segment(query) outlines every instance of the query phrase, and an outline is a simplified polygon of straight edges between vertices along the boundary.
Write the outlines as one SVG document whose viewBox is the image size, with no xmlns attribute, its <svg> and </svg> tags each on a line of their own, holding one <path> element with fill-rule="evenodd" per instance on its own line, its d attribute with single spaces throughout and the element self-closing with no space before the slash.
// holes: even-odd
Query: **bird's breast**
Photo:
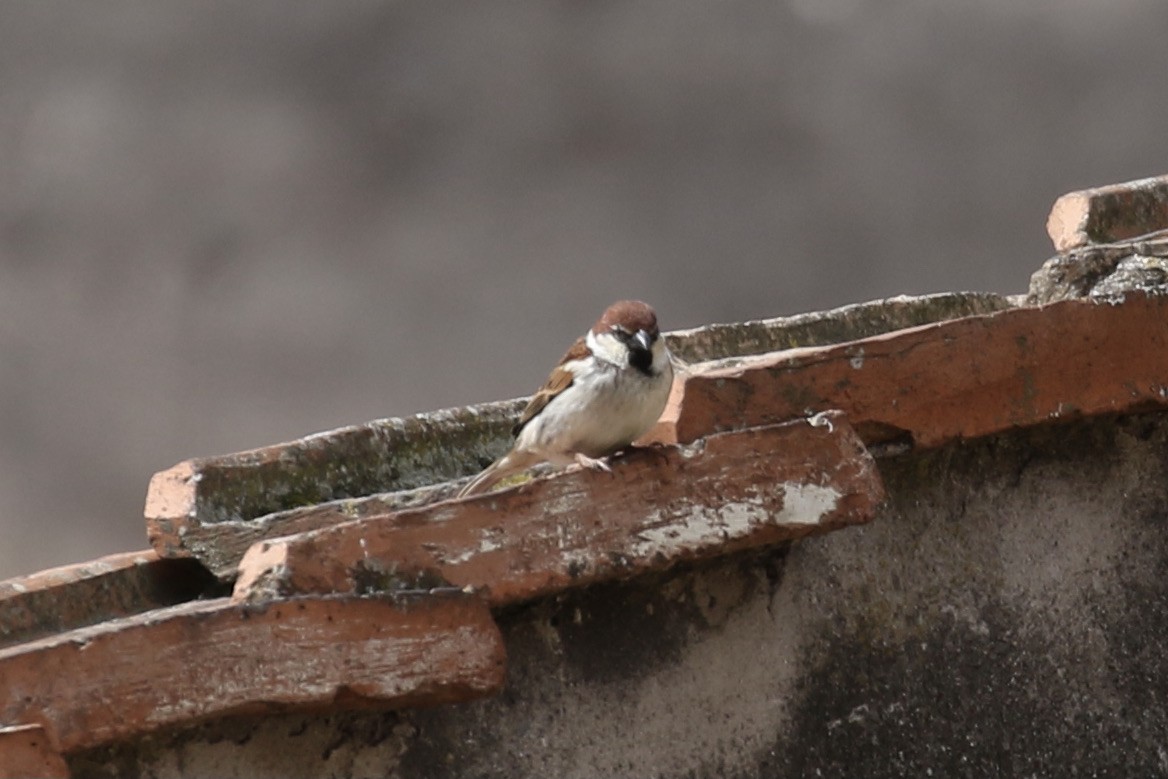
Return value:
<svg viewBox="0 0 1168 779">
<path fill-rule="evenodd" d="M 540 414 L 529 422 L 520 433 L 516 447 L 542 454 L 552 461 L 567 461 L 577 452 L 593 457 L 603 456 L 626 446 L 643 434 L 656 422 L 665 406 L 671 384 L 669 371 L 657 376 L 649 376 L 634 369 L 607 369 L 593 365 L 590 369 L 578 371 L 572 384 L 549 403 Z"/>
</svg>

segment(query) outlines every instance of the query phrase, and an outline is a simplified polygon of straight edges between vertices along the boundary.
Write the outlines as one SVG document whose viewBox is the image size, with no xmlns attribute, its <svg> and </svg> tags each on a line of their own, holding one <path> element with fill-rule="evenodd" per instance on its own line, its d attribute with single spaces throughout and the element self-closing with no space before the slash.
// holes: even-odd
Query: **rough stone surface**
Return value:
<svg viewBox="0 0 1168 779">
<path fill-rule="evenodd" d="M 457 701 L 499 691 L 504 679 L 504 652 L 499 633 L 484 602 L 464 595 L 429 596 L 398 601 L 384 597 L 325 597 L 289 599 L 243 606 L 225 600 L 197 601 L 62 634 L 0 651 L 0 722 L 43 725 L 58 749 L 69 752 L 224 715 L 325 707 L 335 709 L 414 706 Z"/>
<path fill-rule="evenodd" d="M 1165 286 L 1165 266 L 1168 262 L 1168 237 L 1102 246 L 1087 246 L 1050 259 L 1031 276 L 1027 304 L 1038 305 L 1087 296 L 1095 297 L 1120 295 L 1131 290 L 1163 290 Z"/>
<path fill-rule="evenodd" d="M 919 327 L 836 346 L 776 353 L 700 365 L 681 377 L 654 434 L 664 440 L 688 441 L 715 431 L 763 424 L 833 408 L 842 410 L 867 444 L 890 441 L 930 448 L 958 438 L 973 438 L 1013 428 L 1087 415 L 1168 406 L 1168 295 L 1129 293 L 1121 299 L 1066 301 L 1039 308 L 1022 308 Z"/>
<path fill-rule="evenodd" d="M 1164 291 L 1168 284 L 1168 251 L 1162 256 L 1151 256 L 1136 254 L 1129 255 L 1118 262 L 1113 272 L 1094 286 L 1089 293 L 1092 298 L 1114 298 L 1123 296 L 1132 291 Z M 1168 250 L 1168 246 L 1162 248 Z"/>
<path fill-rule="evenodd" d="M 1113 248 L 1088 247 L 1050 258 L 1031 276 L 1026 303 L 1033 305 L 1040 305 L 1087 296 L 1098 283 L 1112 273 L 1119 262 L 1133 250 L 1129 246 Z"/>
<path fill-rule="evenodd" d="M 1071 193 L 1063 196 L 1055 203 L 1048 221 L 1048 231 L 1059 254 L 1048 260 L 1031 276 L 1027 303 L 1044 304 L 1088 295 L 1101 296 L 1115 295 L 1129 290 L 1163 288 L 1165 281 L 1164 266 L 1168 251 L 1168 179 L 1164 176 Z"/>
<path fill-rule="evenodd" d="M 1109 244 L 1168 229 L 1168 175 L 1069 193 L 1062 196 L 1056 201 L 1048 218 L 1047 229 L 1056 250 L 1061 253 L 1091 244 Z"/>
<path fill-rule="evenodd" d="M 890 499 L 875 522 L 797 544 L 567 593 L 499 613 L 509 655 L 509 682 L 502 695 L 461 706 L 394 714 L 240 723 L 234 741 L 216 725 L 84 754 L 87 768 L 116 753 L 120 772 L 88 775 L 181 776 L 180 756 L 224 754 L 213 775 L 256 776 L 282 748 L 303 758 L 291 775 L 454 777 L 728 776 L 749 779 L 876 776 L 1155 776 L 1164 773 L 1163 734 L 1168 727 L 1168 465 L 1168 416 L 1148 414 L 1039 427 L 880 460 Z M 377 764 L 350 769 L 330 762 L 323 731 Z M 375 746 L 355 747 L 354 730 L 385 738 Z M 288 735 L 275 741 L 247 735 L 270 727 Z"/>
<path fill-rule="evenodd" d="M 642 574 L 690 560 L 793 539 L 870 520 L 883 494 L 874 462 L 840 414 L 825 414 L 813 425 L 804 420 L 709 437 L 691 446 L 638 450 L 612 462 L 612 473 L 578 470 L 487 495 L 368 518 L 301 535 L 258 544 L 242 560 L 235 595 L 240 601 L 303 592 L 390 590 L 439 584 L 474 588 L 496 607 L 603 580 Z"/>
</svg>

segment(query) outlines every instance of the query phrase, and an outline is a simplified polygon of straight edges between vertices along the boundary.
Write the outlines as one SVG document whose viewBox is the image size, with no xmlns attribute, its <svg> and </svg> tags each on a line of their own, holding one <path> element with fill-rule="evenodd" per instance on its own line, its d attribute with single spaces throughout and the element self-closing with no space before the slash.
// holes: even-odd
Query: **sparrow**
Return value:
<svg viewBox="0 0 1168 779">
<path fill-rule="evenodd" d="M 669 397 L 673 379 L 672 359 L 659 330 L 655 311 L 643 301 L 625 300 L 610 305 L 593 327 L 570 347 L 553 370 L 544 386 L 529 401 L 511 432 L 516 439 L 512 449 L 469 482 L 458 494 L 459 498 L 485 492 L 501 480 L 545 461 L 558 465 L 576 463 L 592 469 L 610 471 L 605 459 L 648 431 L 659 418 Z"/>
</svg>

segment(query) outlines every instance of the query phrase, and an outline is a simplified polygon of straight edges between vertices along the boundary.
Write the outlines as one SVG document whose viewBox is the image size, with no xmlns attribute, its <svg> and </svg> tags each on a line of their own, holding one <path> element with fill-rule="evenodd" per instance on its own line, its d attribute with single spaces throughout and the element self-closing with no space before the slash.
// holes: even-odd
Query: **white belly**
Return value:
<svg viewBox="0 0 1168 779">
<path fill-rule="evenodd" d="M 572 461 L 575 452 L 591 457 L 602 457 L 629 445 L 633 440 L 647 432 L 660 417 L 668 398 L 672 382 L 672 370 L 668 366 L 660 376 L 652 377 L 635 371 L 611 369 L 583 372 L 577 375 L 572 385 L 555 398 L 521 430 L 516 443 L 516 449 L 537 453 L 555 463 L 563 464 Z"/>
</svg>

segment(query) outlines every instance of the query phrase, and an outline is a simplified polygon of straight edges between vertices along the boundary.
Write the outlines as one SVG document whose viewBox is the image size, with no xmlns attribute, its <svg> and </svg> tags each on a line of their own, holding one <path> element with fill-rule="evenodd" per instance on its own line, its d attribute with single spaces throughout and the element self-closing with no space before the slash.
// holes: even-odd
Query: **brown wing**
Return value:
<svg viewBox="0 0 1168 779">
<path fill-rule="evenodd" d="M 512 435 L 517 436 L 526 424 L 543 410 L 551 400 L 571 386 L 574 380 L 574 373 L 562 366 L 571 361 L 586 358 L 590 353 L 584 339 L 580 337 L 563 356 L 543 387 L 531 398 L 521 414 L 520 418 L 512 428 Z"/>
</svg>

